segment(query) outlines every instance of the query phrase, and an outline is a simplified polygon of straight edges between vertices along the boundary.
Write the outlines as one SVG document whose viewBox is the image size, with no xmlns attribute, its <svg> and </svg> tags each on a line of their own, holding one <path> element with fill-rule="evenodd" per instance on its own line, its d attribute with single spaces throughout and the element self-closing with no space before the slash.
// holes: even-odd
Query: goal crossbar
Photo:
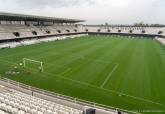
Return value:
<svg viewBox="0 0 165 114">
<path fill-rule="evenodd" d="M 39 61 L 26 58 L 23 58 L 23 65 L 25 69 L 26 65 L 26 61 L 30 61 L 35 63 L 39 63 L 40 65 L 41 72 L 45 71 L 44 70 L 43 67 L 43 62 Z"/>
</svg>

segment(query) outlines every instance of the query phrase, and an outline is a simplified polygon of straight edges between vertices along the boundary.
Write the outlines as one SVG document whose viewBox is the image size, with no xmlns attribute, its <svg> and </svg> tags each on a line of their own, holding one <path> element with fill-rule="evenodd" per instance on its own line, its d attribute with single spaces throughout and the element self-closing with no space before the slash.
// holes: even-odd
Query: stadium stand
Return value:
<svg viewBox="0 0 165 114">
<path fill-rule="evenodd" d="M 36 88 L 22 84 L 8 79 L 0 77 L 0 111 L 3 113 L 0 113 L 1 114 L 116 114 L 120 111 L 117 109 L 109 109 L 101 107 L 95 105 L 91 105 L 87 103 L 78 101 L 77 99 L 75 102 L 75 99 L 65 97 L 59 94 L 55 95 L 56 94 L 47 91 Z M 94 113 L 86 113 L 89 112 L 93 112 L 94 110 Z M 126 113 L 121 113 L 124 114 L 128 114 Z"/>
<path fill-rule="evenodd" d="M 5 113 L 20 114 L 54 114 L 82 114 L 83 111 L 81 110 L 76 109 L 66 106 L 53 102 L 42 99 L 32 96 L 29 95 L 12 89 L 2 89 L 0 93 L 0 109 L 2 109 Z"/>
<path fill-rule="evenodd" d="M 36 43 L 47 42 L 66 39 L 67 38 L 77 38 L 81 36 L 87 35 L 87 32 L 83 32 L 84 28 L 83 26 L 74 24 L 78 22 L 83 22 L 82 20 L 66 19 L 46 17 L 37 16 L 25 15 L 6 13 L 0 13 L 0 49 L 9 48 L 14 48 L 18 46 L 30 45 Z M 115 114 L 118 112 L 115 108 L 111 109 L 101 107 L 101 109 L 92 106 L 87 103 L 86 105 L 82 102 L 78 104 L 74 101 L 64 97 L 60 98 L 51 93 L 41 90 L 35 89 L 29 93 L 29 87 L 25 89 L 26 85 L 22 85 L 19 83 L 12 81 L 8 81 L 0 80 L 0 84 L 4 86 L 0 86 L 0 114 L 86 114 L 91 111 L 87 108 L 89 108 L 93 110 L 97 110 L 91 114 L 101 114 Z M 13 85 L 15 82 L 18 87 Z M 20 85 L 25 88 L 21 89 Z M 51 21 L 54 24 L 50 24 Z M 13 82 L 10 85 L 9 82 Z M 35 91 L 33 96 L 33 91 Z"/>
<path fill-rule="evenodd" d="M 148 36 L 153 36 L 151 37 L 160 36 L 165 36 L 165 29 L 162 27 L 136 27 L 130 26 L 126 27 L 114 26 L 107 26 L 109 27 L 103 26 L 93 26 L 87 25 L 85 26 L 76 24 L 76 23 L 81 22 L 83 22 L 83 20 L 65 19 L 36 16 L 26 15 L 15 14 L 5 13 L 0 13 L 0 42 L 7 42 L 12 41 L 16 39 L 19 41 L 24 39 L 41 38 L 51 36 L 58 36 L 84 34 L 93 34 L 97 33 L 102 34 L 110 34 L 129 35 Z"/>
<path fill-rule="evenodd" d="M 133 34 L 142 35 L 140 34 L 156 35 L 154 36 L 158 35 L 162 35 L 158 33 L 160 32 L 158 31 L 164 31 L 164 28 L 162 27 L 108 27 L 108 28 L 96 26 L 86 26 L 84 29 L 85 32 L 88 28 L 89 33 L 90 32 L 98 32 L 98 29 L 100 33 L 109 33 L 107 32 L 111 33 L 115 33 L 126 34 L 131 34 L 129 33 Z"/>
<path fill-rule="evenodd" d="M 67 19 L 47 17 L 38 16 L 26 15 L 7 13 L 0 13 L 0 49 L 9 48 L 14 48 L 18 46 L 30 45 L 36 43 L 47 42 L 66 39 L 67 38 L 76 38 L 81 36 L 93 34 L 120 35 L 126 35 L 149 36 L 154 38 L 164 44 L 165 44 L 165 39 L 161 38 L 165 36 L 165 28 L 161 27 L 122 27 L 118 26 L 110 27 L 92 26 L 88 25 L 84 26 L 76 23 L 83 22 L 83 20 Z M 3 82 L 4 85 L 0 87 L 0 114 L 85 114 L 84 111 L 84 103 L 79 103 L 82 104 L 79 108 L 73 107 L 69 105 L 62 104 L 53 100 L 51 101 L 38 96 L 34 96 L 22 91 L 17 90 L 9 87 L 13 87 L 13 85 L 8 86 Z M 119 110 L 119 112 L 115 109 L 109 109 L 105 108 L 101 109 L 96 107 L 91 107 L 95 109 L 97 114 L 114 114 L 121 113 Z M 7 85 L 9 85 L 8 82 L 7 80 Z M 85 106 L 87 105 L 89 104 L 85 104 Z M 94 111 L 88 110 L 94 112 Z"/>
<path fill-rule="evenodd" d="M 164 46 L 165 44 L 165 39 L 157 37 L 156 40 L 163 44 Z"/>
<path fill-rule="evenodd" d="M 77 35 L 64 36 L 52 37 L 48 38 L 50 37 L 38 39 L 36 38 L 32 39 L 28 40 L 30 39 L 25 39 L 18 42 L 19 41 L 15 42 L 17 41 L 1 43 L 0 48 L 0 49 L 9 48 L 13 48 L 21 46 L 30 45 L 38 43 L 47 42 L 55 41 L 58 40 L 62 40 L 68 38 L 76 38 L 87 35 L 85 34 L 82 35 L 83 34 Z"/>
<path fill-rule="evenodd" d="M 44 36 L 49 35 L 60 34 L 75 33 L 76 33 L 75 30 L 78 31 L 75 27 L 71 26 L 72 27 L 59 26 L 43 27 L 30 26 L 20 25 L 0 25 L 0 38 L 1 40 L 6 39 L 10 39 L 29 37 Z M 58 31 L 60 30 L 61 32 L 59 33 Z"/>
</svg>

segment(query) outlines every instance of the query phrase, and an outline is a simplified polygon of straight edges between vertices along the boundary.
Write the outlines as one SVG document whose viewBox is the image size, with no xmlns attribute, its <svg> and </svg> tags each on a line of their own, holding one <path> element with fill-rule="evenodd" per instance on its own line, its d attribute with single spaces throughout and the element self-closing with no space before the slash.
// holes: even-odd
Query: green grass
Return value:
<svg viewBox="0 0 165 114">
<path fill-rule="evenodd" d="M 157 113 L 161 113 L 161 111 L 165 111 L 165 89 L 164 91 L 165 83 L 165 48 L 156 41 L 155 40 L 141 39 L 132 39 L 120 37 L 121 38 L 116 38 L 100 36 L 89 36 L 86 37 L 46 43 L 38 44 L 27 46 L 18 47 L 14 49 L 10 49 L 0 50 L 0 74 L 5 77 L 27 84 L 40 88 L 54 92 L 90 101 L 95 102 L 106 105 L 120 108 L 132 111 L 153 111 L 153 114 L 157 111 Z M 8 76 L 4 73 L 7 71 L 13 66 L 21 62 L 23 57 L 27 58 L 42 61 L 44 62 L 44 73 L 39 73 L 38 69 L 32 67 L 26 68 L 32 73 L 21 72 L 21 75 Z"/>
</svg>

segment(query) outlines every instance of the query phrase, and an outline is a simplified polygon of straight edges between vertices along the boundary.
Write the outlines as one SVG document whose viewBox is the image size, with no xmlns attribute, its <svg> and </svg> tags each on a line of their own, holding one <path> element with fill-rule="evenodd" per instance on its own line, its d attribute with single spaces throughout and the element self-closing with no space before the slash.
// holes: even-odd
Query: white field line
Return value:
<svg viewBox="0 0 165 114">
<path fill-rule="evenodd" d="M 5 57 L 0 57 L 0 58 L 5 59 L 3 58 L 11 57 L 16 55 L 18 54 L 10 54 L 12 55 L 3 56 Z M 71 50 L 66 48 L 67 49 L 62 50 L 65 52 L 71 52 Z M 48 50 L 49 49 L 45 50 L 45 54 L 46 52 L 45 56 L 47 53 L 50 53 L 50 49 Z M 38 51 L 34 50 L 32 50 L 29 52 L 28 53 L 32 53 L 33 51 L 33 53 Z M 26 50 L 25 52 L 22 52 L 21 55 L 27 53 Z M 62 55 L 62 53 L 56 53 L 54 54 L 58 54 Z M 93 42 L 89 43 L 87 44 L 92 44 Z M 36 54 L 38 55 L 42 55 L 42 53 L 40 54 Z M 43 58 L 45 57 L 41 57 L 39 59 Z M 42 49 L 42 48 L 41 47 L 41 49 Z"/>
<path fill-rule="evenodd" d="M 13 54 L 12 54 L 2 57 L 0 57 L 0 58 L 4 59 L 5 58 L 11 57 L 17 55 L 17 53 Z M 32 50 L 29 52 L 27 52 L 25 51 L 20 54 L 22 55 L 26 53 L 30 53 L 34 52 L 32 53 L 37 52 L 36 50 Z M 50 53 L 50 49 L 48 49 L 44 51 L 47 53 Z M 64 49 L 64 51 L 68 51 L 70 49 Z M 38 54 L 36 55 L 42 55 L 42 53 Z M 23 46 L 22 45 L 22 47 L 23 47 Z M 42 48 L 41 47 L 41 49 L 42 49 Z M 45 53 L 45 55 L 46 55 L 46 54 Z M 42 57 L 41 56 L 41 58 L 42 58 Z"/>
<path fill-rule="evenodd" d="M 68 57 L 76 58 L 79 59 L 80 57 L 82 59 L 90 60 L 85 57 L 84 55 L 81 55 L 82 54 L 68 55 Z M 110 63 L 110 64 L 115 64 L 115 65 L 119 63 L 114 63 L 110 61 L 106 61 L 101 59 L 96 59 L 96 60 L 93 60 L 94 62 L 100 62 L 100 63 Z M 49 65 L 48 67 L 45 67 L 45 68 L 49 68 L 49 66 L 64 67 L 65 65 L 55 65 L 56 64 L 46 63 L 47 64 Z M 4 57 L 0 57 L 0 59 L 3 59 L 7 57 L 12 57 L 12 56 L 15 56 L 16 54 L 12 54 Z M 51 53 L 51 55 L 64 55 L 62 53 L 57 53 L 57 52 L 56 53 Z M 41 56 L 36 58 L 38 60 L 46 57 L 42 57 Z M 34 50 L 32 52 L 36 52 Z M 25 52 L 23 54 L 26 53 Z M 39 54 L 40 56 L 41 54 Z M 17 64 L 15 63 L 15 64 Z M 67 49 L 66 49 L 67 50 Z M 31 53 L 31 52 L 30 52 Z M 49 52 L 48 52 L 49 53 Z"/>
<path fill-rule="evenodd" d="M 150 103 L 165 107 L 165 104 L 162 104 L 151 100 L 139 97 L 138 97 L 131 95 L 119 92 L 120 91 L 110 90 L 112 89 L 107 89 L 96 86 L 89 83 L 84 82 L 76 80 L 75 80 L 62 76 L 50 73 L 44 72 L 46 74 L 55 76 L 60 78 L 74 82 L 80 84 L 93 87 L 94 88 L 100 89 L 105 91 L 113 93 L 124 96 L 137 100 L 140 100 L 141 101 Z M 50 77 L 39 75 L 45 78 L 46 78 L 55 79 Z M 6 62 L 10 63 L 14 64 L 12 63 L 16 64 L 17 63 L 7 61 Z M 6 61 L 4 60 L 3 60 L 4 62 Z M 1 59 L 0 61 L 2 61 Z"/>
<path fill-rule="evenodd" d="M 4 59 L 5 58 L 12 57 L 18 54 L 16 53 L 12 54 L 6 56 L 0 57 L 0 58 Z M 22 52 L 21 55 L 26 54 L 28 53 L 30 55 L 29 53 L 32 53 L 33 51 L 33 53 L 38 51 L 34 50 L 31 50 L 30 52 L 25 52 L 27 51 Z M 38 54 L 36 55 L 42 55 L 42 53 Z"/>
<path fill-rule="evenodd" d="M 120 91 L 117 91 L 109 89 L 101 88 L 103 90 L 116 93 L 116 94 L 124 96 L 135 99 L 136 100 L 144 101 L 150 103 L 158 105 L 165 107 L 165 104 L 162 104 L 151 100 L 139 97 L 138 97 L 131 95 L 119 92 Z"/>
<path fill-rule="evenodd" d="M 50 74 L 52 73 L 43 72 L 49 75 L 53 75 L 57 77 L 62 78 L 66 80 L 67 80 L 80 84 L 93 87 L 94 88 L 100 89 L 105 91 L 113 93 L 124 96 L 137 100 L 140 100 L 141 101 L 150 103 L 165 107 L 165 104 L 163 104 L 150 100 L 144 98 L 138 97 L 131 95 L 119 92 L 120 91 L 110 90 L 112 89 L 107 89 L 96 86 L 89 83 L 84 82 L 76 80 L 71 79 L 60 75 Z M 42 76 L 42 77 L 54 79 L 54 78 L 49 77 L 45 76 Z"/>
<path fill-rule="evenodd" d="M 95 59 L 97 60 L 92 60 L 92 62 L 101 63 L 103 63 L 106 64 L 104 63 L 108 64 L 106 63 L 111 64 L 117 65 L 119 64 L 115 62 L 115 63 L 110 61 L 106 61 L 101 59 Z M 77 59 L 81 59 L 90 60 L 82 55 L 78 54 L 75 55 L 70 55 L 67 57 L 71 57 Z M 50 65 L 44 68 L 50 68 L 48 67 L 54 66 L 66 68 L 65 65 L 67 64 L 61 65 L 57 65 L 49 63 L 45 63 L 45 64 Z M 62 55 L 59 53 L 54 53 L 51 55 Z M 38 59 L 45 58 L 43 57 L 38 57 L 40 58 L 36 58 Z"/>
<path fill-rule="evenodd" d="M 116 70 L 119 65 L 120 64 L 116 64 L 112 70 L 108 75 L 106 79 L 104 81 L 100 87 L 103 88 L 108 81 L 111 77 L 114 71 Z"/>
<path fill-rule="evenodd" d="M 57 75 L 62 75 L 70 71 L 72 69 L 70 68 L 66 69 L 66 70 L 59 74 Z"/>
<path fill-rule="evenodd" d="M 81 59 L 90 60 L 83 55 L 79 54 L 74 54 L 72 55 L 68 55 L 64 57 L 69 57 L 70 57 L 78 59 Z M 94 62 L 107 63 L 111 64 L 115 64 L 115 65 L 119 63 L 115 62 L 115 63 L 111 61 L 106 61 L 102 59 L 96 59 L 92 61 L 94 61 Z M 57 53 L 51 53 L 51 55 L 63 55 L 64 56 L 63 53 L 59 53 L 55 52 Z M 41 59 L 46 57 L 37 57 L 37 59 Z M 62 65 L 61 64 L 61 66 L 62 66 Z"/>
</svg>

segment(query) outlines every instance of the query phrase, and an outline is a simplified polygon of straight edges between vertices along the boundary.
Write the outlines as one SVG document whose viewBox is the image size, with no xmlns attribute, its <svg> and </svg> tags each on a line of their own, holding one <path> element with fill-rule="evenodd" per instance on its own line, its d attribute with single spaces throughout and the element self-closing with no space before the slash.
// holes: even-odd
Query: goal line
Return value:
<svg viewBox="0 0 165 114">
<path fill-rule="evenodd" d="M 43 63 L 43 62 L 31 59 L 25 58 L 23 58 L 23 67 L 25 68 L 27 66 L 27 62 L 30 61 L 30 62 L 39 64 L 39 67 L 38 67 L 40 71 L 40 72 L 44 72 Z"/>
</svg>

